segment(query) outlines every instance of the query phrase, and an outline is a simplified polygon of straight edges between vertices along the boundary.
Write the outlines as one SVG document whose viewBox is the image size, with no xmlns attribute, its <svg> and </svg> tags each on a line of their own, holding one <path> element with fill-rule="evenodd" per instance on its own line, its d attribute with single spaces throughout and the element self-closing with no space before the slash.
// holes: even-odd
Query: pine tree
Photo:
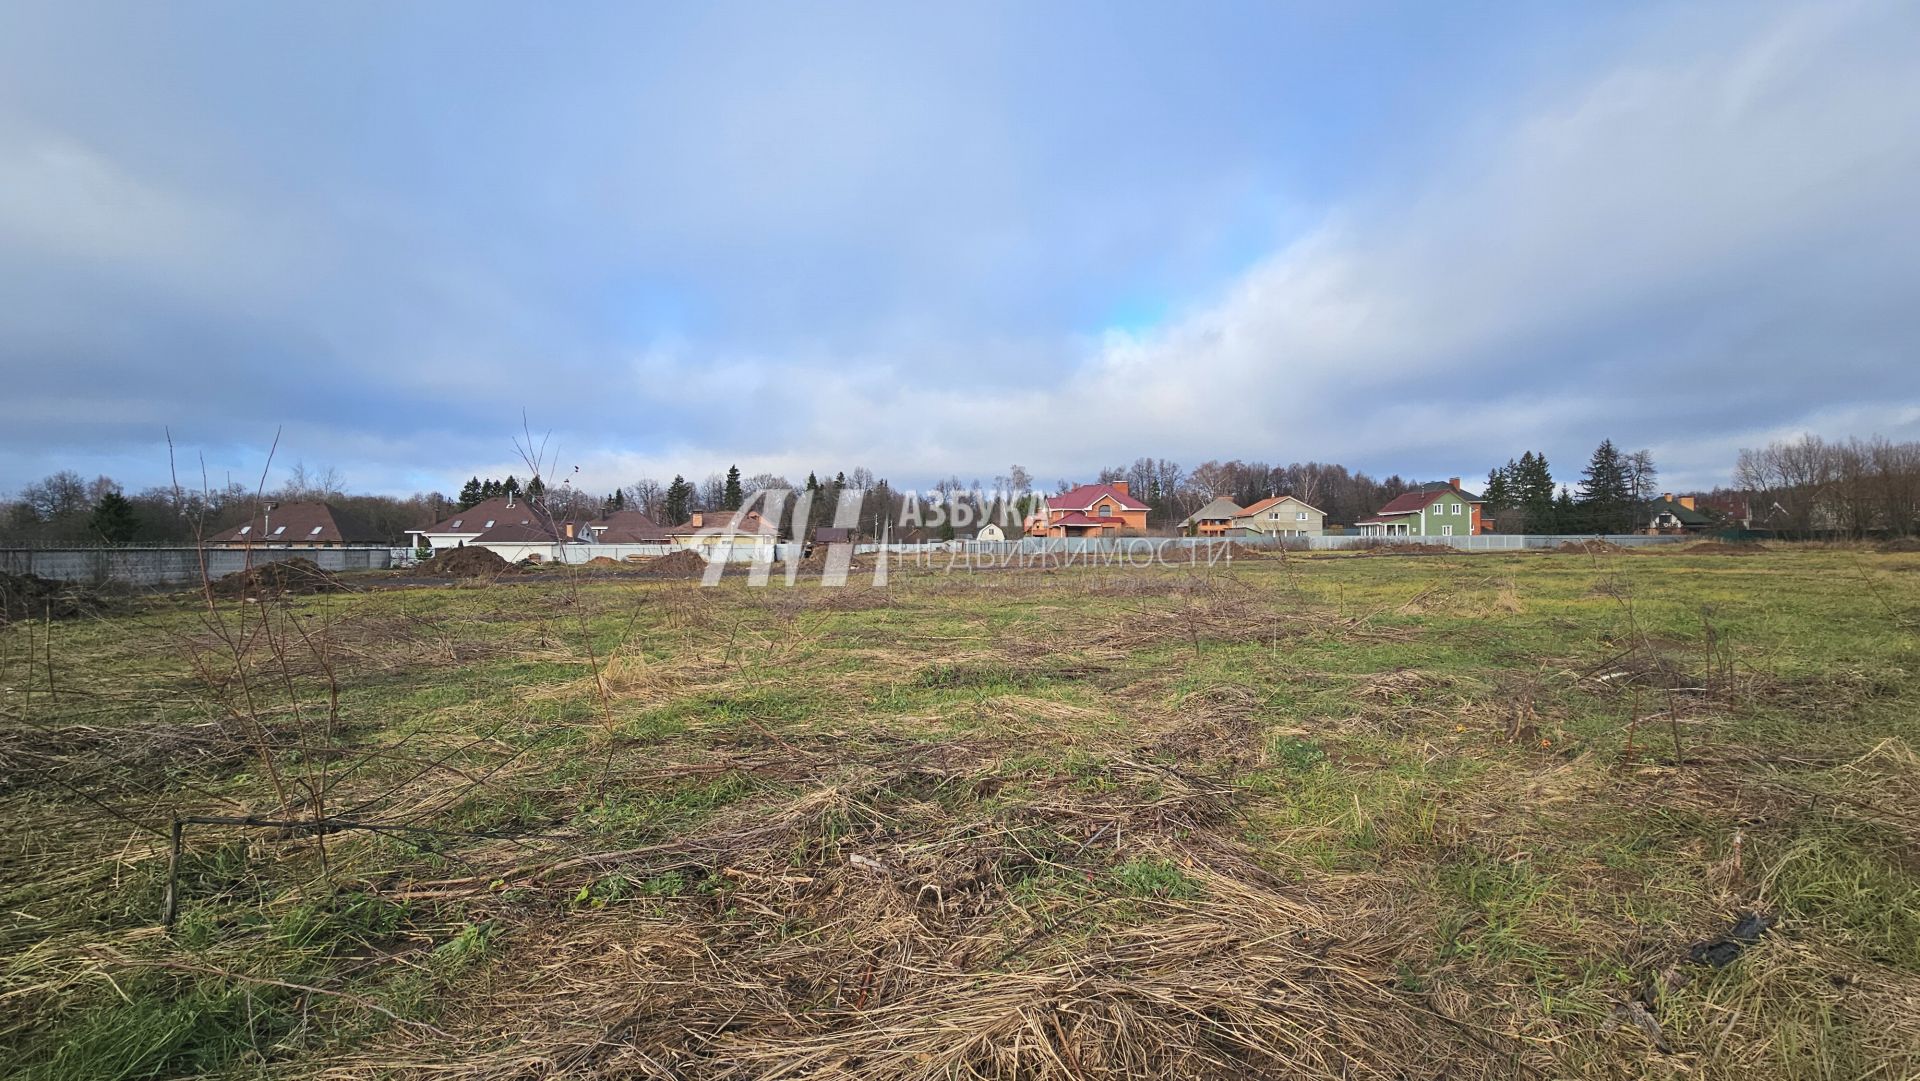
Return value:
<svg viewBox="0 0 1920 1081">
<path fill-rule="evenodd" d="M 459 497 L 459 510 L 468 509 L 482 501 L 485 497 L 483 493 L 481 480 L 476 475 L 462 487 Z"/>
<path fill-rule="evenodd" d="M 1628 528 L 1632 502 L 1632 494 L 1625 464 L 1610 439 L 1605 439 L 1596 449 L 1582 476 L 1581 493 L 1578 503 L 1581 531 L 1622 532 Z"/>
<path fill-rule="evenodd" d="M 815 474 L 810 471 L 805 487 L 807 491 L 815 491 L 819 489 L 820 485 Z"/>
<path fill-rule="evenodd" d="M 510 495 L 517 496 L 521 494 L 521 488 L 519 483 L 515 477 L 510 474 L 506 479 L 501 486 L 501 495 Z"/>
<path fill-rule="evenodd" d="M 545 489 L 544 483 L 537 473 L 528 482 L 525 491 L 525 498 L 531 502 L 539 502 L 544 495 Z"/>
<path fill-rule="evenodd" d="M 694 492 L 693 485 L 681 475 L 676 474 L 666 491 L 666 514 L 670 523 L 677 524 L 687 521 L 689 517 L 690 505 Z"/>
<path fill-rule="evenodd" d="M 497 498 L 502 494 L 500 483 L 492 478 L 488 478 L 482 482 L 482 500 Z"/>
<path fill-rule="evenodd" d="M 1513 504 L 1521 510 L 1526 531 L 1537 533 L 1551 532 L 1556 528 L 1555 485 L 1545 455 L 1527 451 L 1513 466 L 1509 483 Z"/>
<path fill-rule="evenodd" d="M 1518 465 L 1510 459 L 1506 466 L 1490 470 L 1484 496 L 1483 514 L 1498 526 L 1503 516 L 1509 514 L 1514 507 L 1515 499 L 1512 477 Z"/>
<path fill-rule="evenodd" d="M 123 543 L 133 540 L 138 531 L 140 520 L 131 503 L 117 491 L 106 491 L 96 502 L 89 521 L 90 531 L 105 543 Z"/>
<path fill-rule="evenodd" d="M 1575 524 L 1580 515 L 1579 509 L 1566 486 L 1562 486 L 1552 508 L 1551 532 L 1566 532 L 1576 528 Z"/>
<path fill-rule="evenodd" d="M 625 499 L 623 490 L 617 488 L 607 499 L 606 504 L 610 513 L 625 510 Z"/>
<path fill-rule="evenodd" d="M 744 498 L 741 482 L 740 472 L 736 464 L 729 468 L 726 478 L 723 496 L 723 510 L 739 510 L 743 504 Z"/>
</svg>

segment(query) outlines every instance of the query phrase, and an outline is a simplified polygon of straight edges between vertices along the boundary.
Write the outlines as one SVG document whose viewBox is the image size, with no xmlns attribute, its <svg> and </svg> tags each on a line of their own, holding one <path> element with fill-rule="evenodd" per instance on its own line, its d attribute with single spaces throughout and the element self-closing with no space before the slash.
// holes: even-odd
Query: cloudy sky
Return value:
<svg viewBox="0 0 1920 1081">
<path fill-rule="evenodd" d="M 1724 482 L 1736 448 L 1799 432 L 1920 437 L 1920 7 L 1904 3 L 1555 4 L 865 4 L 173 3 L 14 0 L 0 19 L 0 492 L 62 467 L 142 486 L 165 480 L 167 428 L 190 464 L 252 482 L 278 429 L 280 464 L 335 465 L 356 490 L 451 490 L 471 474 L 522 472 L 512 447 L 525 415 L 567 472 L 599 491 L 649 475 L 871 468 L 901 486 L 994 476 L 1019 461 L 1047 483 L 1141 456 L 1340 461 L 1384 474 L 1475 477 L 1526 448 L 1543 449 L 1568 479 L 1600 437 L 1653 451 L 1672 487 Z"/>
</svg>

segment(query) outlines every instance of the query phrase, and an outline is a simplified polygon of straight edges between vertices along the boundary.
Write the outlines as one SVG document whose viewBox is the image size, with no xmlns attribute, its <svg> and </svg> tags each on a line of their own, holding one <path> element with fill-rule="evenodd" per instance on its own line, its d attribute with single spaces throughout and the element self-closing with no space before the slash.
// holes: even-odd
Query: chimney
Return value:
<svg viewBox="0 0 1920 1081">
<path fill-rule="evenodd" d="M 506 507 L 510 509 L 514 506 L 514 492 L 510 490 L 506 494 Z"/>
<path fill-rule="evenodd" d="M 703 512 L 695 511 L 691 515 L 689 524 L 695 528 L 701 528 L 703 525 Z"/>
<path fill-rule="evenodd" d="M 1449 478 L 1448 484 L 1454 491 L 1458 492 L 1461 487 L 1461 478 L 1456 476 Z"/>
<path fill-rule="evenodd" d="M 1680 505 L 1690 510 L 1696 509 L 1695 504 L 1695 497 L 1691 496 L 1684 496 L 1679 499 Z"/>
<path fill-rule="evenodd" d="M 1130 495 L 1129 488 L 1129 482 L 1125 481 L 1117 481 L 1111 485 L 1120 495 Z"/>
<path fill-rule="evenodd" d="M 1672 501 L 1673 499 L 1672 493 L 1668 492 L 1663 492 L 1660 497 L 1661 501 Z"/>
<path fill-rule="evenodd" d="M 576 538 L 576 523 L 569 521 L 564 524 L 565 535 L 568 540 Z"/>
</svg>

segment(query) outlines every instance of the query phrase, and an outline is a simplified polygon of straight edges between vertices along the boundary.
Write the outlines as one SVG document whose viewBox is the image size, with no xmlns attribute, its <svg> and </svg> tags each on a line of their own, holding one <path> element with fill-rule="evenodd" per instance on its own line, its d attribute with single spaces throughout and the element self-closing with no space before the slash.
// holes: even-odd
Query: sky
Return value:
<svg viewBox="0 0 1920 1081">
<path fill-rule="evenodd" d="M 1651 452 L 1674 490 L 1727 483 L 1737 449 L 1795 435 L 1920 437 L 1920 5 L 1894 2 L 1569 4 L 1074 3 L 862 4 L 175 3 L 10 0 L 0 18 L 0 494 L 62 468 L 140 488 L 168 480 L 170 435 L 184 480 L 275 482 L 293 462 L 334 467 L 357 492 L 455 491 L 469 475 L 527 474 L 514 440 L 531 430 L 553 475 L 600 492 L 648 478 L 869 469 L 901 488 L 996 477 L 1018 462 L 1049 486 L 1140 457 L 1340 462 L 1381 475 L 1470 478 L 1534 448 L 1569 482 L 1600 439 Z"/>
</svg>

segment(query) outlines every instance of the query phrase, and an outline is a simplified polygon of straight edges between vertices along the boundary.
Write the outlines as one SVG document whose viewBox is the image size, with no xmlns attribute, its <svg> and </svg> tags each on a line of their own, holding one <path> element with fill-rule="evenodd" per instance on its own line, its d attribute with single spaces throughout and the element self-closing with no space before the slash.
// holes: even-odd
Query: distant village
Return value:
<svg viewBox="0 0 1920 1081">
<path fill-rule="evenodd" d="M 383 546 L 427 552 L 478 545 L 514 561 L 552 557 L 556 546 L 584 544 L 642 546 L 657 552 L 680 548 L 853 542 L 901 545 L 990 544 L 1037 538 L 1187 537 L 1297 540 L 1338 535 L 1415 542 L 1500 533 L 1572 536 L 1651 534 L 1850 536 L 1911 534 L 1920 522 L 1920 446 L 1878 440 L 1831 442 L 1807 437 L 1741 453 L 1732 487 L 1689 493 L 1658 491 L 1652 455 L 1601 442 L 1573 485 L 1556 481 L 1543 455 L 1529 452 L 1489 471 L 1485 484 L 1469 488 L 1460 477 L 1424 481 L 1378 480 L 1338 465 L 1208 462 L 1189 471 L 1149 457 L 1042 495 L 1020 465 L 986 485 L 950 478 L 925 491 L 900 491 L 863 468 L 793 485 L 778 476 L 743 477 L 737 467 L 697 485 L 680 476 L 665 485 L 647 479 L 603 495 L 590 495 L 571 484 L 473 477 L 454 498 L 427 493 L 405 498 L 347 495 L 337 474 L 294 466 L 275 491 L 236 485 L 200 492 L 155 488 L 129 495 L 110 479 L 56 473 L 0 505 L 0 546 L 171 545 L 313 548 Z"/>
</svg>

